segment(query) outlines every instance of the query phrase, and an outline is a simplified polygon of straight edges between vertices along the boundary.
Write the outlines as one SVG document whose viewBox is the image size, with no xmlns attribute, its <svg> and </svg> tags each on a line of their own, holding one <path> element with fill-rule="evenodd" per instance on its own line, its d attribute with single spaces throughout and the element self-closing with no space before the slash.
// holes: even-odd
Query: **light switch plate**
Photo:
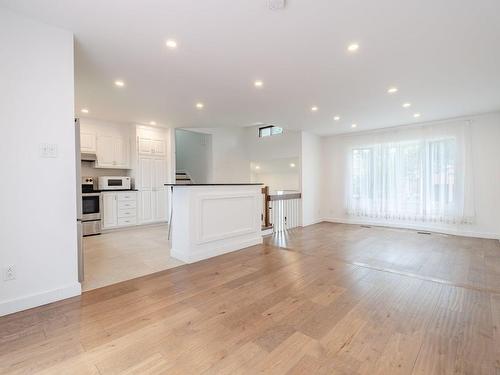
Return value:
<svg viewBox="0 0 500 375">
<path fill-rule="evenodd" d="M 285 8 L 286 4 L 286 0 L 268 0 L 268 5 L 270 10 L 281 10 Z"/>
<path fill-rule="evenodd" d="M 39 148 L 40 156 L 40 157 L 45 158 L 57 158 L 58 154 L 58 149 L 57 144 L 42 143 Z"/>
</svg>

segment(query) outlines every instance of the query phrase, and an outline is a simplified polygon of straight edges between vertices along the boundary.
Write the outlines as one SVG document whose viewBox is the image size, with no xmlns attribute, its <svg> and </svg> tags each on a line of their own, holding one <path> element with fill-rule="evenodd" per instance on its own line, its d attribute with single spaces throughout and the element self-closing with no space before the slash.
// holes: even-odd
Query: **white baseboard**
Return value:
<svg viewBox="0 0 500 375">
<path fill-rule="evenodd" d="M 404 223 L 384 223 L 379 221 L 357 218 L 333 218 L 329 217 L 324 219 L 321 221 L 336 223 L 363 225 L 367 225 L 383 227 L 417 230 L 427 231 L 452 235 L 479 238 L 500 240 L 500 234 L 485 232 L 458 230 L 450 228 L 437 227 Z"/>
<path fill-rule="evenodd" d="M 228 253 L 242 249 L 248 247 L 260 244 L 263 242 L 262 236 L 258 236 L 258 237 L 250 239 L 241 240 L 228 243 L 221 245 L 216 249 L 211 249 L 207 251 L 201 252 L 186 256 L 186 254 L 175 249 L 170 249 L 170 255 L 175 258 L 180 260 L 186 263 L 192 263 Z"/>
<path fill-rule="evenodd" d="M 2 316 L 54 302 L 79 295 L 81 294 L 81 284 L 77 282 L 72 284 L 56 289 L 20 297 L 5 301 L 0 302 L 0 316 Z"/>
<path fill-rule="evenodd" d="M 301 226 L 301 227 L 305 227 L 313 225 L 326 221 L 328 221 L 323 218 L 317 218 L 312 221 L 308 223 L 303 223 Z"/>
</svg>

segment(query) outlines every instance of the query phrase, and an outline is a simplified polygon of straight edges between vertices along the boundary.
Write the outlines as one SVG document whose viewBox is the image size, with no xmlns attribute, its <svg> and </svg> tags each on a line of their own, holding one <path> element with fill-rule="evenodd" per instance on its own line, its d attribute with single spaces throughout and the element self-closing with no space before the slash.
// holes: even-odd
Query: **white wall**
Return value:
<svg viewBox="0 0 500 375">
<path fill-rule="evenodd" d="M 269 187 L 270 194 L 276 194 L 277 191 L 285 190 L 299 192 L 301 187 L 300 182 L 301 177 L 300 172 L 300 157 L 296 157 L 292 158 L 287 158 L 267 160 L 259 160 L 251 162 L 251 182 L 259 182 Z"/>
<path fill-rule="evenodd" d="M 469 225 L 444 225 L 418 224 L 365 220 L 353 220 L 345 214 L 345 186 L 346 172 L 345 151 L 346 147 L 356 135 L 343 135 L 323 138 L 324 189 L 322 194 L 323 218 L 332 221 L 360 223 L 386 224 L 396 226 L 423 228 L 457 234 L 493 238 L 500 238 L 500 120 L 500 113 L 495 113 L 459 119 L 449 120 L 455 122 L 469 119 L 473 120 L 471 129 L 472 137 L 471 143 L 474 180 L 474 198 L 476 213 L 476 223 Z M 380 140 L 381 132 L 376 132 L 376 136 Z"/>
<path fill-rule="evenodd" d="M 302 202 L 302 225 L 307 226 L 322 221 L 322 201 L 323 165 L 321 150 L 322 143 L 319 136 L 306 132 L 302 132 L 301 137 L 301 180 Z"/>
<path fill-rule="evenodd" d="M 261 182 L 270 187 L 271 194 L 277 190 L 300 190 L 300 168 L 301 146 L 301 133 L 296 131 L 284 129 L 284 132 L 280 135 L 259 138 L 258 133 L 258 126 L 254 127 L 248 127 L 244 129 L 245 137 L 245 148 L 249 160 L 252 166 L 251 178 L 252 182 Z M 292 162 L 297 165 L 295 169 L 291 169 L 287 166 Z M 261 170 L 254 169 L 257 164 Z"/>
<path fill-rule="evenodd" d="M 274 136 L 259 138 L 258 133 L 258 127 L 248 127 L 244 129 L 245 147 L 249 160 L 253 161 L 260 160 L 271 160 L 285 158 L 292 158 L 300 156 L 301 144 L 301 132 L 294 131 L 285 129 L 283 134 Z"/>
<path fill-rule="evenodd" d="M 213 183 L 212 147 L 212 135 L 179 129 L 175 129 L 176 171 L 187 171 L 195 183 Z"/>
<path fill-rule="evenodd" d="M 0 267 L 3 275 L 6 265 L 14 265 L 17 279 L 9 281 L 0 280 L 0 315 L 6 314 L 79 294 L 80 286 L 77 280 L 77 254 L 74 109 L 73 38 L 71 33 L 30 20 L 0 8 L 0 124 L 2 132 L 2 157 L 0 161 L 0 173 L 5 179 L 0 197 Z M 58 156 L 54 158 L 40 158 L 39 147 L 41 143 L 56 144 Z"/>
<path fill-rule="evenodd" d="M 244 146 L 245 142 L 245 134 L 244 129 L 239 128 L 235 129 L 219 128 L 211 129 L 212 141 L 213 183 L 242 183 L 250 181 L 250 164 L 246 150 Z"/>
</svg>

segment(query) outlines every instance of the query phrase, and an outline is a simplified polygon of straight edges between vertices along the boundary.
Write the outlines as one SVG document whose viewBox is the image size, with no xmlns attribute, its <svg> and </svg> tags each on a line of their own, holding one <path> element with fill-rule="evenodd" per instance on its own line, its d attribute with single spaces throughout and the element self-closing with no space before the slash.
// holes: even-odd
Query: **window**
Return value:
<svg viewBox="0 0 500 375">
<path fill-rule="evenodd" d="M 283 128 L 275 126 L 270 125 L 268 126 L 260 127 L 259 130 L 259 137 L 265 137 L 274 135 L 278 135 L 283 133 Z"/>
<path fill-rule="evenodd" d="M 457 143 L 455 138 L 442 139 L 393 142 L 351 149 L 349 192 L 347 207 L 351 215 L 390 219 L 408 220 L 454 221 L 460 210 L 460 203 L 457 198 L 456 170 L 457 166 L 456 154 Z"/>
</svg>

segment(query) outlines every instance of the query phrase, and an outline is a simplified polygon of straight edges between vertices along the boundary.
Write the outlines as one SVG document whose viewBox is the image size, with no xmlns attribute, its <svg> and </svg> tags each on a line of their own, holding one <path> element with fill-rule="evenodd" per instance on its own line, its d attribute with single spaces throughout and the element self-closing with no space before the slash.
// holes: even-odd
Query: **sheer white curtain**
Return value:
<svg viewBox="0 0 500 375">
<path fill-rule="evenodd" d="M 470 124 L 464 122 L 445 125 L 438 125 L 381 132 L 356 138 L 347 150 L 348 169 L 346 206 L 349 215 L 392 220 L 404 220 L 452 223 L 471 223 L 474 218 L 474 208 L 472 202 L 472 172 L 470 164 L 470 137 L 468 131 Z"/>
</svg>

